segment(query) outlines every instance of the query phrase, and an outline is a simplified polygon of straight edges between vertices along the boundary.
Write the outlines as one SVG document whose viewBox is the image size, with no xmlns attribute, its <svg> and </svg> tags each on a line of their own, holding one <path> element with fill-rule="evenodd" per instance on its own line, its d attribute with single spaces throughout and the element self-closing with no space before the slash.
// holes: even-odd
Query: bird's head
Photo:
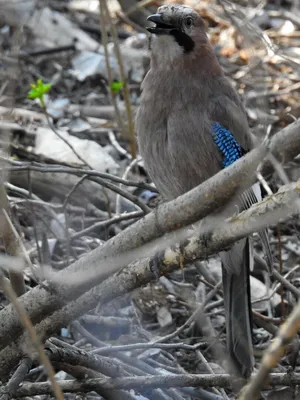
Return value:
<svg viewBox="0 0 300 400">
<path fill-rule="evenodd" d="M 150 48 L 154 56 L 161 62 L 173 61 L 186 55 L 190 55 L 197 50 L 197 47 L 205 45 L 208 41 L 207 34 L 206 36 L 204 21 L 198 13 L 190 7 L 181 5 L 165 5 L 158 8 L 157 13 L 149 16 L 148 20 L 156 24 L 146 29 L 152 34 L 150 40 Z"/>
</svg>

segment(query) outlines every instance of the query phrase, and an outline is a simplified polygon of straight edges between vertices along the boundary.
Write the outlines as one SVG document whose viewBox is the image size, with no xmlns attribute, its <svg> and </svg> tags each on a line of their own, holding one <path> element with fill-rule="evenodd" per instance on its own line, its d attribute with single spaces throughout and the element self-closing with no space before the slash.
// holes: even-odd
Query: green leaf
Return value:
<svg viewBox="0 0 300 400">
<path fill-rule="evenodd" d="M 43 79 L 38 79 L 36 83 L 29 86 L 31 86 L 31 90 L 28 92 L 27 97 L 31 99 L 40 99 L 42 102 L 43 100 L 43 96 L 47 93 L 48 93 L 52 86 L 52 83 L 46 84 L 41 80 Z"/>
<path fill-rule="evenodd" d="M 111 83 L 110 87 L 113 92 L 113 93 L 117 94 L 123 87 L 123 82 L 119 81 L 115 81 Z"/>
</svg>

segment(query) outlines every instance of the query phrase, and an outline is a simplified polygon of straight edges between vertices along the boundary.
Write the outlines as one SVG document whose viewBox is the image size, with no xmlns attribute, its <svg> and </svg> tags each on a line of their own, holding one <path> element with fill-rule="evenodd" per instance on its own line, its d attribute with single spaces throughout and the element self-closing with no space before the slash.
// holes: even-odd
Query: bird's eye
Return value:
<svg viewBox="0 0 300 400">
<path fill-rule="evenodd" d="M 185 20 L 185 24 L 189 29 L 193 24 L 193 19 L 191 17 L 187 17 Z"/>
</svg>

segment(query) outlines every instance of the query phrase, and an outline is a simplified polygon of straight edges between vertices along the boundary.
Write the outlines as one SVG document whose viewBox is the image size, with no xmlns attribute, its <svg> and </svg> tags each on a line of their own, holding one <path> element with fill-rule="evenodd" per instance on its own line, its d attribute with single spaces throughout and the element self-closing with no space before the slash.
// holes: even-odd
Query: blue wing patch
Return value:
<svg viewBox="0 0 300 400">
<path fill-rule="evenodd" d="M 223 163 L 223 168 L 227 167 L 240 158 L 246 153 L 239 144 L 234 137 L 231 132 L 218 123 L 213 123 L 212 126 L 213 134 L 213 138 L 216 144 L 224 156 Z"/>
</svg>

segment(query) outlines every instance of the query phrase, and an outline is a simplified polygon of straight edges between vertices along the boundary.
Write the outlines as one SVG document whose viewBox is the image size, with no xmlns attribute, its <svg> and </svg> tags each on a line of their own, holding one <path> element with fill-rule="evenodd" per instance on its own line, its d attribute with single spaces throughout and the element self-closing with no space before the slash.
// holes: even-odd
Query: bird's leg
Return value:
<svg viewBox="0 0 300 400">
<path fill-rule="evenodd" d="M 193 226 L 194 228 L 194 232 L 197 237 L 199 237 L 200 240 L 203 244 L 204 249 L 206 249 L 208 247 L 211 240 L 212 233 L 211 229 L 211 225 L 208 219 L 209 218 L 204 218 L 196 225 L 198 226 Z M 207 257 L 206 253 L 204 258 L 207 260 L 208 259 L 208 255 Z"/>
<path fill-rule="evenodd" d="M 180 251 L 179 258 L 179 262 L 180 268 L 182 272 L 182 282 L 185 282 L 184 265 L 184 247 L 182 243 L 180 243 L 179 247 Z"/>
<path fill-rule="evenodd" d="M 154 279 L 157 281 L 159 279 L 160 275 L 160 268 L 159 268 L 162 263 L 162 261 L 164 257 L 164 252 L 162 251 L 158 251 L 160 252 L 155 252 L 154 256 L 151 259 L 149 264 L 150 268 L 150 270 L 154 276 Z"/>
</svg>

